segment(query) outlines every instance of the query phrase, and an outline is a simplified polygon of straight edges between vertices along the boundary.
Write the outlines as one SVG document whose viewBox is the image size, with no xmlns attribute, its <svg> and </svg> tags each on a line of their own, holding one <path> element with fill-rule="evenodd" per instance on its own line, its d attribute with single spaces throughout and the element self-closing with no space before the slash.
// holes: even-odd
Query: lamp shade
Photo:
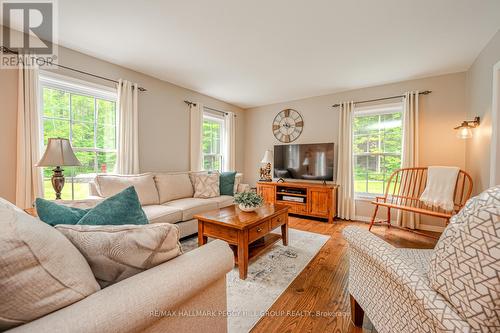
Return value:
<svg viewBox="0 0 500 333">
<path fill-rule="evenodd" d="M 472 138 L 472 131 L 470 127 L 465 126 L 460 128 L 459 128 L 457 132 L 457 137 L 463 139 L 467 139 Z"/>
<path fill-rule="evenodd" d="M 49 138 L 47 147 L 42 157 L 36 166 L 40 167 L 61 166 L 81 166 L 81 164 L 75 155 L 68 139 L 60 138 Z"/>
<path fill-rule="evenodd" d="M 272 163 L 273 159 L 272 152 L 270 150 L 266 150 L 265 154 L 264 155 L 262 161 L 261 159 L 261 163 L 265 164 L 270 163 Z"/>
</svg>

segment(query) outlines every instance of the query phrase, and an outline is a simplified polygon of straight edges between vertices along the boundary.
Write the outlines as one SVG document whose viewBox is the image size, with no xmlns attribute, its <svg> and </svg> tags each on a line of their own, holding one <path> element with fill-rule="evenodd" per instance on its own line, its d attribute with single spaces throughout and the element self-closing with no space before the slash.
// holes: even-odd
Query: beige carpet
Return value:
<svg viewBox="0 0 500 333">
<path fill-rule="evenodd" d="M 228 297 L 228 333 L 248 332 L 266 312 L 276 300 L 314 257 L 330 237 L 322 235 L 293 229 L 289 229 L 289 246 L 283 246 L 280 241 L 269 248 L 259 256 L 250 260 L 247 280 L 240 280 L 237 267 L 228 273 L 227 279 L 228 283 L 227 291 Z M 197 237 L 192 237 L 181 242 L 185 253 L 197 247 Z M 280 315 L 275 313 L 267 313 L 267 315 Z M 278 229 L 274 232 L 279 233 Z"/>
</svg>

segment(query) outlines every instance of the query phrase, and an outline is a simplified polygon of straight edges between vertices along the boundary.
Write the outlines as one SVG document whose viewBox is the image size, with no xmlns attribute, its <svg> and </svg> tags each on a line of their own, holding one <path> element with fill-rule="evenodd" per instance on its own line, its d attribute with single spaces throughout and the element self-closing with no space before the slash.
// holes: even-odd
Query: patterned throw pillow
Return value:
<svg viewBox="0 0 500 333">
<path fill-rule="evenodd" d="M 429 268 L 429 279 L 432 287 L 446 298 L 455 308 L 458 314 L 469 323 L 474 330 L 487 332 L 500 331 L 500 281 L 498 273 L 500 272 L 500 186 L 495 186 L 468 201 L 462 210 L 450 220 L 450 224 L 443 233 L 435 247 Z"/>
<path fill-rule="evenodd" d="M 194 190 L 195 188 L 194 198 L 209 198 L 216 197 L 220 196 L 219 179 L 219 173 L 213 173 L 211 174 L 200 174 L 195 177 Z"/>
<path fill-rule="evenodd" d="M 157 223 L 145 225 L 96 226 L 90 225 L 56 225 L 56 229 L 66 236 L 83 255 L 89 264 L 96 279 L 101 287 L 105 287 L 141 272 L 176 257 L 182 253 L 179 241 L 179 230 L 176 225 L 167 223 Z"/>
<path fill-rule="evenodd" d="M 5 330 L 26 323 L 81 300 L 101 289 L 92 273 L 91 269 L 82 254 L 59 232 L 45 223 L 27 214 L 6 200 L 0 198 L 0 332 Z"/>
</svg>

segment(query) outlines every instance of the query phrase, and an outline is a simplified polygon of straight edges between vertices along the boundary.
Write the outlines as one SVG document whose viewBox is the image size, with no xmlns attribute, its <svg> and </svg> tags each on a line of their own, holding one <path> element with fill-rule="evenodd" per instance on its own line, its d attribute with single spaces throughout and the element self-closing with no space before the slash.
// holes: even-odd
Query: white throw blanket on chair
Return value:
<svg viewBox="0 0 500 333">
<path fill-rule="evenodd" d="M 453 210 L 454 206 L 454 193 L 457 177 L 460 169 L 456 167 L 432 166 L 428 168 L 426 187 L 420 198 L 421 201 L 430 206 L 439 207 L 447 211 Z"/>
</svg>

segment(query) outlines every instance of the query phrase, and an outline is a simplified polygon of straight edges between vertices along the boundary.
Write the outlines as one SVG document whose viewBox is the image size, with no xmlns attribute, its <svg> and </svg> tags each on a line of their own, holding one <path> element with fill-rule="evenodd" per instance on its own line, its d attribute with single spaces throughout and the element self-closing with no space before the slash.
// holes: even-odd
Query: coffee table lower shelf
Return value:
<svg viewBox="0 0 500 333">
<path fill-rule="evenodd" d="M 277 242 L 282 239 L 281 235 L 274 233 L 270 233 L 262 238 L 255 241 L 249 244 L 249 252 L 248 256 L 249 260 L 259 255 Z M 230 246 L 234 253 L 236 266 L 238 264 L 238 253 L 236 245 L 230 245 Z"/>
</svg>

